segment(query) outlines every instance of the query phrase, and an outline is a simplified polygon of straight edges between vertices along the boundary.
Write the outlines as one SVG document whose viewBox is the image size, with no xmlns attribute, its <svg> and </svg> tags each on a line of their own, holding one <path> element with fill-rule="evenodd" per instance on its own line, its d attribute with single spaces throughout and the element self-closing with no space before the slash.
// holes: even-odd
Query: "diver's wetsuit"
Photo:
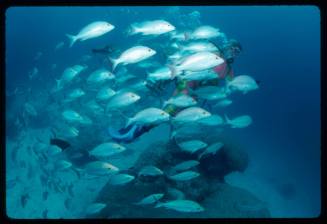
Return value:
<svg viewBox="0 0 327 224">
<path fill-rule="evenodd" d="M 147 126 L 135 124 L 132 124 L 128 126 L 117 131 L 112 128 L 108 128 L 108 132 L 112 139 L 118 142 L 131 142 L 138 137 L 144 133 L 147 132 L 155 126 Z"/>
</svg>

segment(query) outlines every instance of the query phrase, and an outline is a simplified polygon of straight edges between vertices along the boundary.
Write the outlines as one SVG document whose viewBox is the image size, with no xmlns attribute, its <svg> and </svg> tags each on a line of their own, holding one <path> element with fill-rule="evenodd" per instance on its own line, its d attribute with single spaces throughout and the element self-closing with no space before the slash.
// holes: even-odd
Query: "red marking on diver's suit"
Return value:
<svg viewBox="0 0 327 224">
<path fill-rule="evenodd" d="M 226 76 L 230 76 L 232 79 L 234 76 L 234 74 L 233 70 L 230 65 L 228 65 L 226 61 L 224 63 L 218 66 L 214 67 L 213 71 L 219 75 L 217 76 L 221 79 L 225 78 Z"/>
</svg>

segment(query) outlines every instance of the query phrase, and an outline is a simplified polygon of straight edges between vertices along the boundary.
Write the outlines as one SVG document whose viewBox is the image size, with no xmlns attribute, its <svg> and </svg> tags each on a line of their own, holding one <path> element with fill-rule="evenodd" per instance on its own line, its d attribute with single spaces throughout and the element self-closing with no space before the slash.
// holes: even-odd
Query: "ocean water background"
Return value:
<svg viewBox="0 0 327 224">
<path fill-rule="evenodd" d="M 269 198 L 269 191 L 281 183 L 289 183 L 295 186 L 295 199 L 275 202 L 271 207 L 272 217 L 314 217 L 320 214 L 320 14 L 318 8 L 310 6 L 273 6 L 193 7 L 180 7 L 181 12 L 189 13 L 195 10 L 200 11 L 202 23 L 217 27 L 229 37 L 238 40 L 244 49 L 233 65 L 235 74 L 248 74 L 261 81 L 259 89 L 246 95 L 232 95 L 233 104 L 222 112 L 232 117 L 247 114 L 253 118 L 253 124 L 248 128 L 236 130 L 232 129 L 226 132 L 250 154 L 250 166 L 243 176 L 233 175 L 229 181 L 233 184 L 244 187 L 265 200 L 274 200 Z M 54 78 L 59 78 L 65 68 L 75 63 L 77 58 L 90 53 L 90 49 L 110 45 L 117 48 L 126 49 L 134 45 L 132 39 L 125 38 L 122 34 L 129 24 L 138 21 L 159 19 L 166 7 L 95 7 L 23 7 L 8 9 L 6 13 L 6 91 L 13 91 L 18 85 L 26 89 L 30 87 L 35 90 L 54 84 Z M 64 47 L 61 51 L 54 53 L 54 46 L 61 41 L 67 42 L 66 33 L 75 34 L 85 25 L 96 20 L 105 20 L 115 25 L 115 30 L 102 37 L 76 44 L 73 48 Z M 29 80 L 28 73 L 36 65 L 39 69 L 41 78 L 34 81 Z M 12 101 L 6 101 L 7 115 L 18 111 L 10 111 Z M 34 58 L 38 51 L 43 53 L 42 57 L 35 63 Z M 57 64 L 57 73 L 49 69 L 53 63 Z M 10 132 L 11 123 L 6 122 L 7 131 Z"/>
</svg>

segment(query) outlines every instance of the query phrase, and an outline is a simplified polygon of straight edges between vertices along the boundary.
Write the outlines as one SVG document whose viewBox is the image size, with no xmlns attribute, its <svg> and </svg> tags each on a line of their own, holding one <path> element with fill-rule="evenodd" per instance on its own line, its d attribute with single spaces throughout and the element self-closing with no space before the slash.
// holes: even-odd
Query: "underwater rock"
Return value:
<svg viewBox="0 0 327 224">
<path fill-rule="evenodd" d="M 207 176 L 211 178 L 215 177 L 218 178 L 222 178 L 226 175 L 230 173 L 235 171 L 242 172 L 247 168 L 249 161 L 248 154 L 244 151 L 238 146 L 226 142 L 224 146 L 217 153 L 200 159 L 200 163 L 199 167 L 203 170 L 203 173 Z"/>
<path fill-rule="evenodd" d="M 233 148 L 227 144 L 225 148 L 221 150 L 213 157 L 205 157 L 198 167 L 193 167 L 192 170 L 200 173 L 200 176 L 191 180 L 182 182 L 170 180 L 167 176 L 171 174 L 171 167 L 183 161 L 191 159 L 196 159 L 196 155 L 191 155 L 187 153 L 181 153 L 177 144 L 173 141 L 167 142 L 156 142 L 148 147 L 142 152 L 132 168 L 124 172 L 134 176 L 145 166 L 153 165 L 159 168 L 163 171 L 165 175 L 150 179 L 137 178 L 123 186 L 113 186 L 108 183 L 101 191 L 94 203 L 105 203 L 107 206 L 98 214 L 92 215 L 93 218 L 189 218 L 210 218 L 233 217 L 269 217 L 270 215 L 265 204 L 260 201 L 248 191 L 225 184 L 223 178 L 228 173 L 234 171 L 243 171 L 247 168 L 248 158 L 247 154 L 237 148 Z M 182 213 L 162 208 L 157 208 L 153 205 L 136 205 L 135 203 L 147 196 L 153 194 L 165 194 L 159 201 L 177 200 L 169 192 L 172 188 L 182 192 L 187 200 L 192 200 L 202 204 L 206 211 L 192 214 L 188 213 Z"/>
<path fill-rule="evenodd" d="M 224 184 L 217 184 L 218 190 L 213 194 L 206 198 L 202 203 L 203 207 L 206 208 L 206 213 L 198 214 L 203 218 L 207 217 L 210 218 L 231 218 L 229 217 L 238 218 L 270 218 L 270 213 L 265 203 L 261 201 L 252 194 L 246 190 L 223 183 Z"/>
</svg>

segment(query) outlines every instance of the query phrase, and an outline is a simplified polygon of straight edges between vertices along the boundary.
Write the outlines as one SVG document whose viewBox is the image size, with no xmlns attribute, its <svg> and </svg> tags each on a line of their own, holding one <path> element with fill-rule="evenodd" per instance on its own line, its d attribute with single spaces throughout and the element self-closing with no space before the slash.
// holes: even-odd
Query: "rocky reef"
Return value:
<svg viewBox="0 0 327 224">
<path fill-rule="evenodd" d="M 183 161 L 193 159 L 197 159 L 197 154 L 182 153 L 174 140 L 166 142 L 156 142 L 145 149 L 140 155 L 134 166 L 125 172 L 136 176 L 142 167 L 149 165 L 153 165 L 160 168 L 166 175 L 148 179 L 137 177 L 134 181 L 122 186 L 114 186 L 107 184 L 99 194 L 95 202 L 99 202 L 107 204 L 106 208 L 99 213 L 89 217 L 92 218 L 225 218 L 270 217 L 269 212 L 265 204 L 249 192 L 243 189 L 228 185 L 224 180 L 224 176 L 232 172 L 243 172 L 247 168 L 249 161 L 247 153 L 232 143 L 225 139 L 223 148 L 213 155 L 201 158 L 199 166 L 192 170 L 199 172 L 200 176 L 191 180 L 182 182 L 171 181 L 167 176 L 171 174 L 171 167 Z M 163 201 L 179 199 L 184 198 L 190 200 L 197 201 L 206 209 L 202 212 L 196 213 L 182 213 L 162 208 L 155 208 L 154 205 L 147 205 L 141 206 L 134 203 L 151 194 L 164 193 Z"/>
</svg>

